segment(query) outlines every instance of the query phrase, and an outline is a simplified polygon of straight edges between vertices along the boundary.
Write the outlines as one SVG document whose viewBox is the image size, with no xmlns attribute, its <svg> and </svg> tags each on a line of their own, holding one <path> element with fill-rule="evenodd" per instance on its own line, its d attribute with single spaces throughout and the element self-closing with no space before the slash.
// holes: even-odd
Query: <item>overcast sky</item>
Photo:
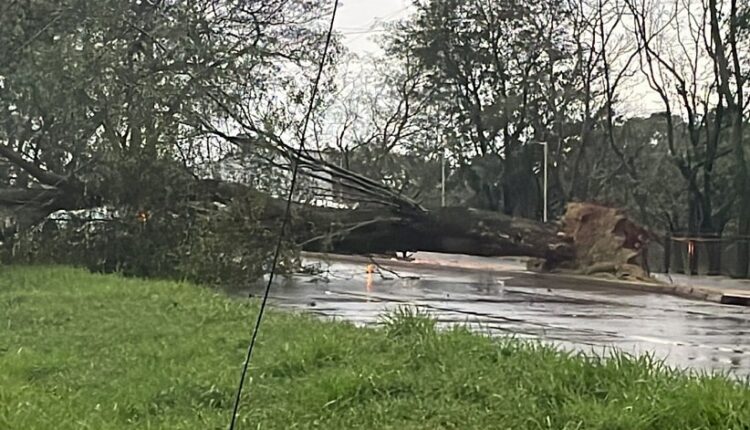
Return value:
<svg viewBox="0 0 750 430">
<path fill-rule="evenodd" d="M 380 34 L 382 29 L 381 23 L 407 17 L 411 9 L 411 0 L 341 0 L 335 23 L 335 29 L 342 33 L 345 38 L 344 43 L 351 51 L 357 54 L 378 53 L 379 49 L 376 43 L 372 40 L 373 36 Z"/>
<path fill-rule="evenodd" d="M 352 52 L 359 55 L 376 54 L 382 53 L 373 37 L 383 33 L 382 23 L 406 18 L 413 9 L 411 5 L 412 0 L 341 0 L 334 25 L 336 30 L 343 34 L 345 46 Z M 627 112 L 643 114 L 650 112 L 659 111 L 663 109 L 660 101 L 653 92 L 649 90 L 642 75 L 637 73 L 630 81 L 626 83 L 621 100 L 622 106 Z"/>
</svg>

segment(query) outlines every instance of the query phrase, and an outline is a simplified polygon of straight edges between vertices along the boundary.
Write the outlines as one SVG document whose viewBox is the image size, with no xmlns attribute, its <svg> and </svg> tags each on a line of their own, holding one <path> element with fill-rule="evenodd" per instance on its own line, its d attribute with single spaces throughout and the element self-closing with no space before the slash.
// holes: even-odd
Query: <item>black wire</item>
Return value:
<svg viewBox="0 0 750 430">
<path fill-rule="evenodd" d="M 239 383 L 236 394 L 230 423 L 229 430 L 235 430 L 240 400 L 249 366 L 270 292 L 271 287 L 280 255 L 286 228 L 289 222 L 294 191 L 296 186 L 299 164 L 295 162 L 293 166 L 291 182 L 289 187 L 285 210 L 276 245 L 270 270 L 269 277 L 252 334 L 243 366 Z M 306 132 L 308 127 L 310 117 L 313 111 L 319 85 L 331 40 L 336 13 L 338 8 L 339 0 L 334 0 L 334 5 L 323 52 L 315 79 L 308 109 L 304 119 L 299 148 L 297 150 L 297 160 L 301 156 L 304 149 Z"/>
</svg>

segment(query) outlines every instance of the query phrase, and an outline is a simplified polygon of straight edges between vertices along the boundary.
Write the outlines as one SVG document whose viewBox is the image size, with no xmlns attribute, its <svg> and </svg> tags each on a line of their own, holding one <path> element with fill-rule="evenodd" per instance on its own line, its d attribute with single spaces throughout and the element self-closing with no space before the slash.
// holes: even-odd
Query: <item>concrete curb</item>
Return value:
<svg viewBox="0 0 750 430">
<path fill-rule="evenodd" d="M 562 278 L 571 278 L 589 281 L 594 279 L 613 284 L 611 285 L 639 291 L 671 295 L 689 299 L 699 300 L 722 304 L 740 306 L 750 306 L 750 291 L 735 290 L 704 286 L 693 286 L 677 284 L 669 284 L 657 282 L 651 283 L 644 283 L 582 276 L 578 275 L 560 274 L 549 274 Z"/>
<path fill-rule="evenodd" d="M 649 283 L 610 279 L 591 276 L 574 275 L 561 273 L 541 273 L 529 272 L 533 274 L 546 279 L 562 279 L 584 281 L 589 282 L 594 281 L 598 283 L 607 284 L 611 286 L 636 291 L 671 295 L 686 298 L 715 302 L 720 304 L 721 295 L 717 292 L 701 288 L 678 285 L 672 285 L 657 283 Z"/>
</svg>

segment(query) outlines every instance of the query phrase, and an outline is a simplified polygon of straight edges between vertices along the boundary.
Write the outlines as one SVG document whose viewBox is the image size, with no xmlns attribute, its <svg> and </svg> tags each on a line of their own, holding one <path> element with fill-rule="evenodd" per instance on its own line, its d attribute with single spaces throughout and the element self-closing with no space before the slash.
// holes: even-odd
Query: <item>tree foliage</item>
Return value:
<svg viewBox="0 0 750 430">
<path fill-rule="evenodd" d="M 231 1 L 105 0 L 13 1 L 2 4 L 0 44 L 0 125 L 0 198 L 3 226 L 30 226 L 57 209 L 108 208 L 119 216 L 118 229 L 102 228 L 98 238 L 78 242 L 105 267 L 119 266 L 126 255 L 136 274 L 172 274 L 178 265 L 182 230 L 190 231 L 199 220 L 191 207 L 200 197 L 209 167 L 236 149 L 208 135 L 207 124 L 225 129 L 236 127 L 239 120 L 257 125 L 257 130 L 282 134 L 294 127 L 298 118 L 295 110 L 307 88 L 307 65 L 319 58 L 321 43 L 319 17 L 329 9 L 321 2 L 311 0 Z M 259 254 L 265 254 L 270 245 L 263 234 L 247 234 L 247 244 L 256 243 Z M 132 221 L 140 211 L 151 214 L 145 227 Z M 227 220 L 226 227 L 249 233 Z M 212 236 L 203 238 L 205 243 L 219 240 Z"/>
</svg>

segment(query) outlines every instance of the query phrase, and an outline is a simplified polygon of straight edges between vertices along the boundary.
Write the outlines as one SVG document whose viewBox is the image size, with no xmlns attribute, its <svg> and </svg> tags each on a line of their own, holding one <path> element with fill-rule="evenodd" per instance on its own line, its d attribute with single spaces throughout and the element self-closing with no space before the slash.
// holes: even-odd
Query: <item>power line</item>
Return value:
<svg viewBox="0 0 750 430">
<path fill-rule="evenodd" d="M 351 31 L 347 31 L 341 32 L 339 33 L 346 36 L 349 35 L 360 35 L 369 34 L 382 33 L 387 31 L 387 29 L 381 29 L 383 28 L 379 29 L 371 29 L 365 30 Z"/>
<path fill-rule="evenodd" d="M 343 32 L 360 32 L 374 29 L 378 26 L 383 24 L 392 19 L 396 17 L 405 11 L 411 8 L 411 6 L 407 5 L 383 17 L 376 17 L 372 19 L 370 23 L 363 26 L 341 26 L 336 29 Z"/>
<path fill-rule="evenodd" d="M 299 169 L 299 163 L 294 162 L 292 176 L 287 198 L 285 210 L 278 236 L 268 280 L 249 344 L 236 394 L 230 423 L 229 430 L 235 429 L 241 395 L 254 349 L 273 281 L 281 250 L 286 229 L 289 222 L 291 207 Z M 338 9 L 339 0 L 334 0 L 334 4 L 329 27 L 322 56 L 318 68 L 307 112 L 305 116 L 301 133 L 300 144 L 297 150 L 296 159 L 300 160 L 305 146 L 305 138 L 310 118 L 314 108 L 319 85 L 332 37 L 336 13 Z"/>
<path fill-rule="evenodd" d="M 378 28 L 376 27 L 381 26 L 411 8 L 412 6 L 408 5 L 402 8 L 401 8 L 382 18 L 375 18 L 370 25 L 363 27 L 342 27 L 340 33 L 345 36 L 356 36 L 349 38 L 348 42 L 351 43 L 371 34 L 379 34 L 388 31 L 384 28 Z"/>
</svg>

